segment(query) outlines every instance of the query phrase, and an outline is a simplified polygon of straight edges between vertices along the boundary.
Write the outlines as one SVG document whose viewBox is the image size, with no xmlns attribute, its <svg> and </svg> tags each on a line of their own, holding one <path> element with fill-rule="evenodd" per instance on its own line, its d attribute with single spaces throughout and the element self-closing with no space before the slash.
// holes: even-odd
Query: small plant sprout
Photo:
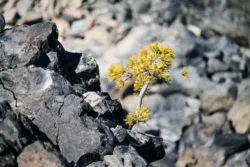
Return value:
<svg viewBox="0 0 250 167">
<path fill-rule="evenodd" d="M 181 73 L 181 74 L 184 78 L 188 78 L 189 77 L 187 68 L 185 67 L 183 67 Z"/>
<path fill-rule="evenodd" d="M 94 58 L 90 52 L 87 56 L 88 56 L 89 60 L 88 64 L 92 65 L 96 65 L 97 64 L 95 59 Z"/>
<path fill-rule="evenodd" d="M 130 79 L 134 79 L 134 91 L 139 93 L 138 101 L 136 107 L 135 112 L 130 112 L 125 119 L 125 123 L 130 127 L 141 122 L 146 123 L 150 117 L 150 113 L 148 109 L 142 104 L 142 100 L 148 88 L 152 83 L 154 79 L 163 80 L 167 83 L 170 83 L 171 77 L 169 73 L 172 65 L 172 62 L 175 57 L 173 50 L 167 46 L 156 43 L 143 47 L 139 54 L 131 57 L 128 61 L 125 68 L 121 65 L 112 64 L 109 69 L 107 75 L 108 79 L 114 81 L 118 88 L 122 88 L 126 80 Z M 181 73 L 183 77 L 188 77 L 188 73 L 186 67 L 184 67 Z"/>
</svg>

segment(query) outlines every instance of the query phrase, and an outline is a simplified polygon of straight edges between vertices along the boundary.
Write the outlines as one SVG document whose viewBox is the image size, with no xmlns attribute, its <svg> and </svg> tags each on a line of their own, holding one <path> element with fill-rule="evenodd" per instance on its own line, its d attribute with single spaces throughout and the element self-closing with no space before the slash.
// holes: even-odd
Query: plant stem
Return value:
<svg viewBox="0 0 250 167">
<path fill-rule="evenodd" d="M 145 84 L 142 88 L 139 94 L 138 100 L 137 104 L 136 111 L 137 112 L 137 109 L 141 106 L 142 102 L 142 99 L 145 94 L 148 87 L 148 84 Z M 137 113 L 136 113 L 136 114 L 137 114 Z"/>
</svg>

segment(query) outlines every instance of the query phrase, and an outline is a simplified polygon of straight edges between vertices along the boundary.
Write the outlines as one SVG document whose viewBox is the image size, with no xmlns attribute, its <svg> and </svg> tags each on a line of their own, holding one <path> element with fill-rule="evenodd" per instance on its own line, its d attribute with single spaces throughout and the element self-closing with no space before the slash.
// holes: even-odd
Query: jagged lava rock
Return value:
<svg viewBox="0 0 250 167">
<path fill-rule="evenodd" d="M 98 66 L 95 60 L 90 53 L 73 53 L 66 51 L 57 39 L 58 33 L 56 25 L 51 22 L 43 22 L 29 26 L 23 25 L 4 30 L 0 38 L 0 96 L 5 99 L 0 103 L 1 128 L 0 138 L 4 143 L 3 148 L 6 153 L 7 159 L 3 157 L 0 162 L 4 164 L 17 165 L 17 157 L 20 153 L 18 160 L 19 165 L 31 165 L 36 163 L 40 165 L 44 162 L 53 164 L 57 164 L 57 166 L 71 164 L 76 167 L 91 165 L 109 165 L 109 160 L 105 160 L 104 156 L 119 157 L 127 157 L 121 167 L 131 163 L 135 166 L 145 166 L 149 163 L 163 157 L 165 153 L 161 139 L 135 132 L 132 136 L 124 124 L 123 120 L 126 113 L 121 107 L 119 102 L 111 99 L 107 93 L 103 93 L 100 89 L 99 72 Z M 115 133 L 110 129 L 115 128 L 121 126 L 126 139 L 124 142 L 117 138 Z M 56 151 L 52 152 L 44 146 L 43 142 L 47 142 Z M 122 159 L 111 163 L 115 166 L 119 166 Z M 33 161 L 25 161 L 30 153 L 33 157 Z M 8 120 L 7 110 L 13 119 Z M 52 155 L 54 159 L 47 159 L 48 155 Z M 38 162 L 37 157 L 43 158 L 43 160 Z M 150 156 L 151 152 L 155 152 L 154 156 Z M 26 120 L 24 126 L 22 120 Z M 9 133 L 13 130 L 16 133 Z M 10 126 L 12 121 L 14 126 Z M 21 122 L 18 120 L 22 118 Z"/>
<path fill-rule="evenodd" d="M 31 142 L 36 138 L 32 136 L 33 131 L 32 130 L 28 125 L 28 121 L 26 117 L 20 115 L 20 116 L 15 115 L 11 109 L 10 105 L 9 104 L 6 100 L 1 99 L 0 102 L 0 166 L 17 166 L 16 157 L 20 152 L 26 145 L 31 143 Z"/>
</svg>

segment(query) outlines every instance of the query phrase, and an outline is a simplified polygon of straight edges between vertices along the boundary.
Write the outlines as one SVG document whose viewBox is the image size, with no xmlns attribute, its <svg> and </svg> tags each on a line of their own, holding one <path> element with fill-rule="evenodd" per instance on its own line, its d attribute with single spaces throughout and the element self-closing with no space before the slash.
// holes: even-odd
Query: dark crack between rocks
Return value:
<svg viewBox="0 0 250 167">
<path fill-rule="evenodd" d="M 3 84 L 1 77 L 0 79 L 0 84 L 2 85 L 3 89 L 11 93 L 13 97 L 13 98 L 15 101 L 15 106 L 17 109 L 17 101 L 18 101 L 16 96 L 15 95 L 15 94 L 12 90 L 5 87 L 4 82 Z"/>
<path fill-rule="evenodd" d="M 59 130 L 58 121 L 55 121 L 57 127 L 56 130 L 57 128 L 56 140 L 56 144 L 59 145 L 58 139 L 59 137 Z M 61 115 L 61 110 L 64 105 L 64 102 L 62 102 L 58 110 L 58 115 L 60 119 L 61 117 L 62 113 Z"/>
</svg>

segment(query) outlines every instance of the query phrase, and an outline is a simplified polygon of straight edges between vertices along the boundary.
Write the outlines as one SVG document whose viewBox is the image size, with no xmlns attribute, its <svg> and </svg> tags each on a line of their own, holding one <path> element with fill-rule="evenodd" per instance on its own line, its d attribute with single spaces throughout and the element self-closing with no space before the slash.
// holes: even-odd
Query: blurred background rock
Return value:
<svg viewBox="0 0 250 167">
<path fill-rule="evenodd" d="M 155 83 L 150 90 L 149 95 L 144 98 L 144 102 L 153 113 L 148 125 L 140 125 L 133 128 L 135 130 L 161 136 L 166 144 L 166 158 L 151 165 L 156 167 L 175 166 L 181 167 L 190 166 L 202 167 L 219 166 L 231 167 L 235 166 L 248 167 L 250 162 L 250 153 L 248 135 L 250 131 L 250 6 L 250 0 L 122 0 L 0 0 L 0 11 L 5 17 L 7 27 L 22 24 L 33 24 L 38 22 L 51 20 L 57 24 L 60 41 L 66 49 L 75 52 L 87 51 L 95 57 L 99 65 L 101 76 L 101 89 L 110 93 L 112 97 L 120 99 L 123 107 L 129 111 L 133 111 L 137 96 L 132 91 L 131 82 L 122 90 L 116 90 L 111 83 L 107 81 L 105 74 L 111 63 L 125 63 L 129 57 L 135 54 L 145 45 L 155 42 L 159 42 L 167 45 L 174 49 L 176 56 L 173 73 L 172 86 L 161 83 Z M 187 66 L 190 75 L 189 79 L 182 79 L 178 74 L 182 66 Z"/>
</svg>

